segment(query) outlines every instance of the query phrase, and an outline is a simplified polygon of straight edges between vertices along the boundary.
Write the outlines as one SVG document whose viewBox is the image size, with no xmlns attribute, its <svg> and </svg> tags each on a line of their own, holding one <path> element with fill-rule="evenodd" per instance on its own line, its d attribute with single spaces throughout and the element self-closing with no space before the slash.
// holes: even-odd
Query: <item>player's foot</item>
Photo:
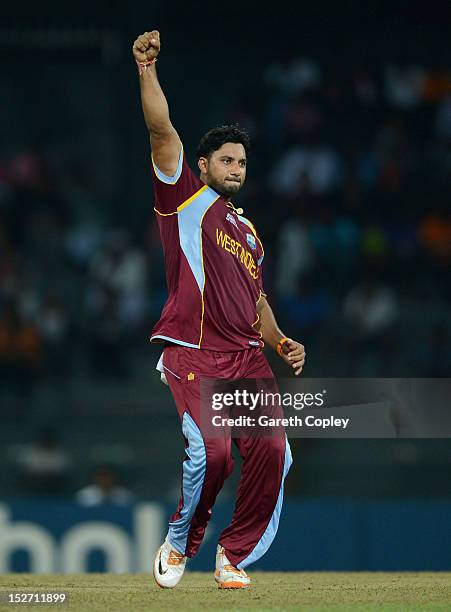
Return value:
<svg viewBox="0 0 451 612">
<path fill-rule="evenodd" d="M 186 556 L 185 556 L 174 549 L 171 545 L 167 537 L 161 547 L 158 550 L 155 558 L 153 571 L 155 580 L 158 586 L 162 588 L 174 588 L 181 579 L 185 569 L 186 561 Z"/>
<path fill-rule="evenodd" d="M 226 555 L 223 547 L 218 544 L 216 558 L 215 580 L 218 584 L 218 587 L 222 589 L 233 589 L 248 588 L 250 584 L 250 579 L 244 570 L 240 570 L 231 564 Z"/>
</svg>

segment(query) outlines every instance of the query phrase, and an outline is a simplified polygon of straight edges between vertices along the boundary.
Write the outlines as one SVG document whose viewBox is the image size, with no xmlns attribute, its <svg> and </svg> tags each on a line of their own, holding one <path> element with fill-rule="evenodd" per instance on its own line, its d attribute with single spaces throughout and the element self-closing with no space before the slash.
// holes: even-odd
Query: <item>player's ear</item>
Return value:
<svg viewBox="0 0 451 612">
<path fill-rule="evenodd" d="M 203 157 L 200 157 L 198 160 L 198 166 L 200 171 L 205 174 L 208 170 L 208 162 L 207 158 Z"/>
</svg>

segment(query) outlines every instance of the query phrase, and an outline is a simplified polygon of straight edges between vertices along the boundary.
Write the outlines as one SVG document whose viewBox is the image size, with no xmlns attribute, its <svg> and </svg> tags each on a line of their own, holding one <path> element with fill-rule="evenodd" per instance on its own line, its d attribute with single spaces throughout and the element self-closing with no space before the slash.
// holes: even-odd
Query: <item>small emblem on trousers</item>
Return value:
<svg viewBox="0 0 451 612">
<path fill-rule="evenodd" d="M 193 372 L 189 372 L 191 373 L 188 373 L 187 377 L 188 381 L 189 379 L 190 381 L 195 379 L 195 374 Z"/>
</svg>

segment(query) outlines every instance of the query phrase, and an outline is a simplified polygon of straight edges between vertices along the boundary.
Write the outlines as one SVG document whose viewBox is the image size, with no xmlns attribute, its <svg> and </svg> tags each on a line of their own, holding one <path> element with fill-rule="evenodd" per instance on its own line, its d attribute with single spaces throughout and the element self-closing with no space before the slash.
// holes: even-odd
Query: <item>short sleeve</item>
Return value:
<svg viewBox="0 0 451 612">
<path fill-rule="evenodd" d="M 203 186 L 203 182 L 194 173 L 189 166 L 186 160 L 183 147 L 182 145 L 180 152 L 176 173 L 172 176 L 166 176 L 157 166 L 151 156 L 152 168 L 152 176 L 155 199 L 155 211 L 161 215 L 169 215 L 176 214 L 177 208 Z"/>
</svg>

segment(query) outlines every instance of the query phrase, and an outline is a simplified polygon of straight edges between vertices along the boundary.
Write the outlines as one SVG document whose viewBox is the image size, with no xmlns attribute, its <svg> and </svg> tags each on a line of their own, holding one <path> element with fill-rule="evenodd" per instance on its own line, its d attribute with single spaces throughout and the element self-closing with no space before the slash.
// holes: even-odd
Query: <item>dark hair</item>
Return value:
<svg viewBox="0 0 451 612">
<path fill-rule="evenodd" d="M 208 131 L 200 140 L 197 150 L 197 160 L 201 157 L 208 158 L 211 153 L 219 149 L 224 144 L 229 142 L 234 143 L 241 143 L 245 150 L 247 156 L 250 150 L 250 138 L 248 132 L 236 124 L 234 125 L 224 125 L 216 127 Z"/>
</svg>

